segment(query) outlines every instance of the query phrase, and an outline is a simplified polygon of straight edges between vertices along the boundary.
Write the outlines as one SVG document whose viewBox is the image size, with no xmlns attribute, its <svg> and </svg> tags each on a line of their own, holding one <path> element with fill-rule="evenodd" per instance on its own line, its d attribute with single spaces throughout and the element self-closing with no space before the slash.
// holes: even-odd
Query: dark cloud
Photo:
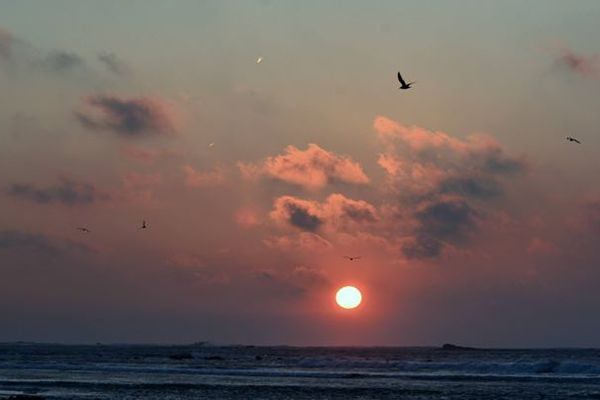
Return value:
<svg viewBox="0 0 600 400">
<path fill-rule="evenodd" d="M 61 73 L 73 71 L 77 69 L 85 67 L 85 63 L 83 59 L 76 54 L 64 51 L 56 50 L 45 55 L 40 61 L 41 66 L 45 69 L 52 71 Z"/>
<path fill-rule="evenodd" d="M 587 202 L 584 206 L 584 219 L 592 231 L 598 235 L 600 235 L 600 200 L 592 200 Z"/>
<path fill-rule="evenodd" d="M 579 54 L 568 48 L 563 48 L 556 56 L 556 61 L 558 65 L 584 78 L 596 78 L 598 75 L 600 57 L 596 54 L 589 55 Z"/>
<path fill-rule="evenodd" d="M 302 207 L 297 204 L 289 203 L 286 205 L 289 216 L 289 221 L 292 225 L 304 230 L 311 231 L 311 232 L 315 231 L 322 225 L 323 221 L 319 219 L 316 215 L 311 214 L 308 209 Z"/>
<path fill-rule="evenodd" d="M 127 75 L 130 71 L 128 66 L 120 59 L 113 53 L 100 53 L 98 56 L 98 61 L 102 63 L 106 69 L 115 74 L 120 75 Z"/>
<path fill-rule="evenodd" d="M 40 188 L 30 184 L 13 184 L 9 186 L 7 193 L 15 197 L 41 204 L 61 203 L 68 206 L 83 205 L 88 205 L 100 200 L 105 199 L 106 195 L 100 193 L 96 187 L 91 184 L 78 182 L 63 177 L 58 185 Z"/>
<path fill-rule="evenodd" d="M 300 199 L 290 196 L 284 196 L 275 200 L 275 205 L 274 209 L 271 213 L 271 218 L 282 224 L 287 224 L 306 231 L 313 232 L 319 229 L 324 222 L 319 215 L 318 205 L 313 202 Z"/>
<path fill-rule="evenodd" d="M 405 257 L 409 259 L 421 259 L 438 257 L 441 253 L 443 248 L 443 242 L 425 234 L 419 234 L 405 242 L 402 246 L 402 251 Z"/>
<path fill-rule="evenodd" d="M 486 172 L 493 174 L 506 175 L 512 175 L 524 172 L 527 168 L 526 163 L 520 159 L 508 157 L 504 155 L 499 151 L 487 152 L 483 158 L 483 162 L 481 163 L 482 169 Z"/>
<path fill-rule="evenodd" d="M 503 192 L 501 184 L 494 178 L 487 176 L 464 176 L 462 177 L 451 177 L 442 181 L 439 186 L 439 191 L 442 193 L 451 193 L 461 195 L 465 197 L 485 200 L 502 195 Z"/>
<path fill-rule="evenodd" d="M 305 296 L 310 291 L 330 285 L 330 281 L 323 271 L 303 266 L 299 266 L 291 270 L 287 271 L 275 270 L 265 270 L 255 271 L 254 276 L 257 280 L 266 285 L 271 293 L 276 294 L 280 296 L 293 298 Z"/>
<path fill-rule="evenodd" d="M 11 49 L 13 41 L 13 37 L 10 32 L 0 27 L 0 58 L 9 59 L 11 55 Z"/>
<path fill-rule="evenodd" d="M 504 195 L 506 181 L 521 177 L 527 169 L 527 163 L 523 159 L 506 154 L 504 147 L 492 137 L 484 135 L 475 135 L 462 139 L 440 131 L 431 131 L 420 127 L 404 125 L 382 116 L 375 118 L 374 127 L 381 141 L 385 146 L 385 153 L 380 154 L 379 165 L 387 171 L 389 187 L 397 196 L 403 216 L 409 221 L 408 225 L 417 225 L 403 245 L 403 253 L 410 258 L 436 257 L 440 255 L 446 243 L 464 245 L 479 215 L 486 215 L 485 209 L 493 199 L 495 208 L 499 205 L 498 199 Z"/>
<path fill-rule="evenodd" d="M 378 219 L 375 211 L 373 207 L 366 207 L 362 204 L 357 202 L 353 203 L 346 202 L 342 207 L 341 214 L 346 217 L 355 222 L 374 222 Z"/>
<path fill-rule="evenodd" d="M 421 258 L 438 257 L 443 247 L 444 243 L 462 243 L 469 235 L 475 226 L 477 218 L 477 214 L 467 202 L 461 199 L 441 199 L 427 203 L 413 215 L 418 224 L 414 238 L 408 243 L 403 246 L 404 255 L 410 258 Z"/>
<path fill-rule="evenodd" d="M 62 250 L 46 236 L 38 234 L 33 234 L 15 230 L 5 230 L 0 232 L 0 250 L 5 249 L 23 249 L 29 252 L 33 252 L 41 255 L 52 256 L 56 256 L 62 253 Z"/>
<path fill-rule="evenodd" d="M 291 196 L 283 196 L 276 199 L 274 209 L 270 214 L 272 219 L 284 225 L 290 225 L 313 233 L 326 225 L 328 230 L 339 231 L 349 231 L 360 230 L 363 225 L 365 226 L 375 222 L 379 219 L 375 207 L 365 201 L 350 199 L 341 194 L 332 194 L 326 198 L 324 202 L 320 202 L 302 199 Z"/>
<path fill-rule="evenodd" d="M 158 134 L 166 135 L 175 133 L 175 123 L 172 111 L 167 105 L 157 99 L 147 98 L 123 98 L 105 95 L 90 96 L 86 101 L 87 111 L 76 111 L 76 116 L 83 126 L 92 130 L 106 130 L 130 137 Z"/>
</svg>

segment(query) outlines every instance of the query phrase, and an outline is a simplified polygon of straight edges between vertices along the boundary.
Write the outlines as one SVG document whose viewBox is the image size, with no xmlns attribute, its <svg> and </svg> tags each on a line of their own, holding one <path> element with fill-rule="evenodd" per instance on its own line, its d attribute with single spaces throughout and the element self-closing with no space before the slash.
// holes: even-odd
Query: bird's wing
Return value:
<svg viewBox="0 0 600 400">
<path fill-rule="evenodd" d="M 581 144 L 581 143 L 578 139 L 574 139 L 573 137 L 573 141 L 575 141 L 577 143 Z"/>
<path fill-rule="evenodd" d="M 397 75 L 398 77 L 398 79 L 402 85 L 406 85 L 406 83 L 403 79 L 399 71 Z"/>
</svg>

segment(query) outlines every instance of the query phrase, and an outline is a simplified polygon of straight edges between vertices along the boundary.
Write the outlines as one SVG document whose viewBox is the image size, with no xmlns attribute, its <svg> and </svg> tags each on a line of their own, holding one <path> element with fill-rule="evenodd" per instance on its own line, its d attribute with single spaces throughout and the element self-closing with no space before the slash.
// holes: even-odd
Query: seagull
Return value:
<svg viewBox="0 0 600 400">
<path fill-rule="evenodd" d="M 209 143 L 208 147 L 211 148 L 215 146 L 215 144 L 216 143 L 212 142 L 210 143 Z"/>
<path fill-rule="evenodd" d="M 145 220 L 144 219 L 142 225 L 137 229 L 147 229 L 147 225 Z"/>
<path fill-rule="evenodd" d="M 406 83 L 399 72 L 398 71 L 397 77 L 398 75 L 398 79 L 401 84 L 402 85 L 398 88 L 401 89 L 410 89 L 412 84 L 416 83 L 414 82 Z"/>
<path fill-rule="evenodd" d="M 85 233 L 89 233 L 91 232 L 88 228 L 84 227 L 77 227 L 76 229 L 81 231 Z"/>
<path fill-rule="evenodd" d="M 574 142 L 580 144 L 582 143 L 577 139 L 569 136 L 568 137 L 567 135 L 566 140 L 570 142 Z"/>
<path fill-rule="evenodd" d="M 344 256 L 345 259 L 346 257 L 349 261 L 353 261 L 358 260 L 362 257 L 360 256 Z"/>
<path fill-rule="evenodd" d="M 260 64 L 262 62 L 263 58 L 262 56 L 260 57 L 258 57 L 257 61 L 256 59 L 256 64 Z"/>
</svg>

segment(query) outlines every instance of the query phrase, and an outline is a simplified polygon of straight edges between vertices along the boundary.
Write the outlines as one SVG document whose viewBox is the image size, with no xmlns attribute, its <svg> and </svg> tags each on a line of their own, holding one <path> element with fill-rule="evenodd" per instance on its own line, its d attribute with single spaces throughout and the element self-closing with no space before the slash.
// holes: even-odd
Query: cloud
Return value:
<svg viewBox="0 0 600 400">
<path fill-rule="evenodd" d="M 46 236 L 38 234 L 34 234 L 16 230 L 5 230 L 0 232 L 0 249 L 22 249 L 34 252 L 41 255 L 52 256 L 58 256 L 62 251 Z"/>
<path fill-rule="evenodd" d="M 174 112 L 167 104 L 155 98 L 142 97 L 138 98 L 124 98 L 107 95 L 95 95 L 87 98 L 85 102 L 88 109 L 81 111 L 77 111 L 75 115 L 83 126 L 91 130 L 101 130 L 114 132 L 125 137 L 136 137 L 154 135 L 170 135 L 176 133 L 176 126 Z"/>
<path fill-rule="evenodd" d="M 258 281 L 268 285 L 271 293 L 281 295 L 287 297 L 300 297 L 306 295 L 306 293 L 312 290 L 328 286 L 330 285 L 330 281 L 327 276 L 323 271 L 317 269 L 300 265 L 291 270 L 276 270 L 266 269 L 255 272 L 254 276 Z"/>
<path fill-rule="evenodd" d="M 432 131 L 416 126 L 409 127 L 379 115 L 374 122 L 374 128 L 385 150 L 379 156 L 378 163 L 387 173 L 387 189 L 396 195 L 397 203 L 386 206 L 404 227 L 402 251 L 407 258 L 429 258 L 439 256 L 447 244 L 454 245 L 465 244 L 473 231 L 478 228 L 477 222 L 482 221 L 486 204 L 502 198 L 508 180 L 520 177 L 527 169 L 527 163 L 522 159 L 507 155 L 503 147 L 492 136 L 474 135 L 461 139 L 440 131 Z"/>
<path fill-rule="evenodd" d="M 596 78 L 598 75 L 598 71 L 600 58 L 597 54 L 589 55 L 578 54 L 568 48 L 564 48 L 556 54 L 556 61 L 559 65 L 580 76 L 586 78 Z"/>
<path fill-rule="evenodd" d="M 309 232 L 315 232 L 324 226 L 331 231 L 339 231 L 359 229 L 363 225 L 369 224 L 377 221 L 379 217 L 376 208 L 366 201 L 349 199 L 341 194 L 331 194 L 323 203 L 301 199 L 291 196 L 282 196 L 275 200 L 274 209 L 269 216 L 275 221 L 283 225 L 288 225 Z"/>
<path fill-rule="evenodd" d="M 113 53 L 100 53 L 97 58 L 100 63 L 102 63 L 107 70 L 117 75 L 129 75 L 130 71 L 129 67 L 120 59 Z"/>
<path fill-rule="evenodd" d="M 79 56 L 77 54 L 58 50 L 56 50 L 47 54 L 41 59 L 39 61 L 40 66 L 45 69 L 54 72 L 60 73 L 73 71 L 77 69 L 86 67 L 83 59 Z"/>
<path fill-rule="evenodd" d="M 6 60 L 10 59 L 11 55 L 11 50 L 13 39 L 12 34 L 7 30 L 0 28 L 0 57 Z"/>
<path fill-rule="evenodd" d="M 236 211 L 233 218 L 236 223 L 242 227 L 246 228 L 250 228 L 259 225 L 261 222 L 257 212 L 250 208 L 243 208 Z"/>
<path fill-rule="evenodd" d="M 264 240 L 265 245 L 270 248 L 277 249 L 284 252 L 289 253 L 300 251 L 303 251 L 310 254 L 321 253 L 332 248 L 332 244 L 322 237 L 317 234 L 310 232 L 301 232 L 294 234 L 268 238 Z"/>
<path fill-rule="evenodd" d="M 39 256 L 50 257 L 56 257 L 64 255 L 68 252 L 75 251 L 81 253 L 93 253 L 96 251 L 84 243 L 68 240 L 58 240 L 45 235 L 26 232 L 18 230 L 4 230 L 0 232 L 0 250 L 11 250 L 24 251 L 28 254 L 32 253 Z"/>
<path fill-rule="evenodd" d="M 403 245 L 402 251 L 407 258 L 427 258 L 439 256 L 445 243 L 459 243 L 465 240 L 472 231 L 475 225 L 477 218 L 477 214 L 468 203 L 460 199 L 444 199 L 426 203 L 421 205 L 414 215 L 418 224 L 413 238 Z"/>
<path fill-rule="evenodd" d="M 583 217 L 585 222 L 591 230 L 591 231 L 600 236 L 600 199 L 593 199 L 586 202 L 583 207 Z"/>
<path fill-rule="evenodd" d="M 263 175 L 292 184 L 298 185 L 310 190 L 314 190 L 322 188 L 328 184 L 339 182 L 354 184 L 365 184 L 370 181 L 360 165 L 347 156 L 338 155 L 323 149 L 315 144 L 309 144 L 307 150 L 301 150 L 293 146 L 288 146 L 281 155 L 270 157 L 258 164 L 239 164 L 243 176 L 247 178 L 263 176 Z"/>
<path fill-rule="evenodd" d="M 160 173 L 152 174 L 143 174 L 132 172 L 123 174 L 123 181 L 124 185 L 128 187 L 132 187 L 153 186 L 162 182 L 162 178 Z"/>
<path fill-rule="evenodd" d="M 270 214 L 271 218 L 275 220 L 295 227 L 305 231 L 314 232 L 323 224 L 323 220 L 319 216 L 320 213 L 317 206 L 314 202 L 303 200 L 290 196 L 284 196 L 275 200 L 274 210 Z"/>
<path fill-rule="evenodd" d="M 122 188 L 116 191 L 114 197 L 131 202 L 144 204 L 148 205 L 154 203 L 154 190 L 162 181 L 162 177 L 160 173 L 150 174 L 143 174 L 132 172 L 127 172 L 122 177 Z"/>
<path fill-rule="evenodd" d="M 441 193 L 452 193 L 471 198 L 488 199 L 499 196 L 503 193 L 501 184 L 496 180 L 488 176 L 480 176 L 466 176 L 450 177 L 440 182 L 439 189 Z"/>
<path fill-rule="evenodd" d="M 408 127 L 385 117 L 380 116 L 375 119 L 374 127 L 386 151 L 379 155 L 378 163 L 387 173 L 391 185 L 420 196 L 429 194 L 454 193 L 476 198 L 489 198 L 502 195 L 502 179 L 519 176 L 527 170 L 527 164 L 523 159 L 506 155 L 504 148 L 492 137 L 480 135 L 474 135 L 464 139 L 455 138 L 443 132 L 430 131 L 416 126 Z"/>
<path fill-rule="evenodd" d="M 106 194 L 101 193 L 93 184 L 79 182 L 66 178 L 61 178 L 58 185 L 40 188 L 30 184 L 11 184 L 8 189 L 8 194 L 15 197 L 41 204 L 61 203 L 68 206 L 83 205 L 88 205 L 107 198 Z"/>
<path fill-rule="evenodd" d="M 531 238 L 531 240 L 527 248 L 527 253 L 531 255 L 555 255 L 559 253 L 558 248 L 551 242 L 538 237 Z"/>
<path fill-rule="evenodd" d="M 225 182 L 225 173 L 222 169 L 218 168 L 208 171 L 196 171 L 193 167 L 189 166 L 183 166 L 182 170 L 184 173 L 184 182 L 185 186 L 190 187 L 197 187 L 212 186 L 219 185 Z"/>
</svg>

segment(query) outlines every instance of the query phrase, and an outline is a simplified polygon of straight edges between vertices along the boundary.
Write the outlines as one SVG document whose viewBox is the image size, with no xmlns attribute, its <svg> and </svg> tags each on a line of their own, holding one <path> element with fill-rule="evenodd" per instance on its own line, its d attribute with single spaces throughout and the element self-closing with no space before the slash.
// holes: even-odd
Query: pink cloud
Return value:
<svg viewBox="0 0 600 400">
<path fill-rule="evenodd" d="M 493 137 L 482 135 L 472 135 L 464 139 L 453 137 L 446 133 L 441 131 L 431 131 L 420 127 L 403 125 L 384 116 L 377 116 L 374 121 L 374 128 L 382 142 L 392 146 L 400 145 L 407 148 L 411 154 L 418 155 L 428 151 L 446 151 L 450 155 L 459 156 L 465 156 L 475 154 L 502 151 L 500 144 Z M 448 154 L 443 153 L 446 157 Z"/>
<path fill-rule="evenodd" d="M 314 201 L 300 199 L 292 196 L 282 196 L 275 200 L 273 211 L 269 214 L 272 219 L 282 225 L 294 227 L 309 232 L 315 232 L 323 228 L 330 231 L 357 230 L 361 227 L 379 221 L 378 213 L 374 206 L 363 200 L 355 200 L 347 198 L 341 194 L 332 194 L 322 203 Z"/>
<path fill-rule="evenodd" d="M 385 147 L 385 152 L 379 155 L 378 163 L 387 173 L 393 184 L 401 190 L 421 195 L 426 192 L 439 189 L 443 191 L 458 192 L 482 196 L 492 196 L 499 193 L 498 178 L 514 175 L 525 170 L 525 162 L 518 158 L 507 156 L 502 146 L 493 137 L 482 135 L 473 135 L 464 139 L 453 137 L 444 132 L 427 130 L 416 126 L 408 127 L 383 116 L 377 116 L 374 122 L 374 128 Z"/>
<path fill-rule="evenodd" d="M 398 221 L 403 231 L 392 227 L 402 238 L 402 251 L 407 258 L 431 258 L 440 256 L 445 248 L 466 245 L 480 225 L 483 217 L 491 214 L 485 208 L 489 200 L 502 198 L 508 178 L 520 177 L 527 167 L 522 159 L 507 155 L 503 147 L 492 137 L 484 135 L 472 135 L 465 138 L 454 137 L 442 131 L 433 131 L 415 126 L 408 126 L 379 115 L 374 121 L 374 128 L 384 148 L 384 152 L 379 155 L 378 164 L 386 171 L 388 180 L 386 189 L 396 195 L 397 203 L 385 204 L 381 207 L 385 214 Z"/>
<path fill-rule="evenodd" d="M 293 146 L 286 147 L 283 154 L 268 158 L 259 164 L 238 164 L 244 178 L 254 178 L 264 175 L 269 176 L 275 179 L 301 186 L 310 190 L 314 190 L 322 188 L 328 184 L 336 182 L 341 182 L 355 184 L 365 184 L 369 182 L 369 178 L 365 174 L 361 166 L 349 157 L 333 153 L 323 149 L 315 144 L 309 144 L 307 150 L 301 150 Z"/>
<path fill-rule="evenodd" d="M 162 178 L 160 174 L 143 174 L 132 172 L 127 172 L 122 177 L 122 188 L 119 189 L 114 197 L 125 201 L 149 205 L 155 203 L 154 192 L 155 187 L 162 182 Z"/>
<path fill-rule="evenodd" d="M 188 187 L 195 187 L 212 186 L 219 185 L 225 182 L 226 178 L 225 173 L 222 169 L 218 168 L 208 171 L 196 171 L 193 167 L 189 166 L 183 166 L 182 170 L 184 173 L 184 184 Z"/>
<path fill-rule="evenodd" d="M 546 255 L 551 255 L 555 254 L 559 251 L 554 244 L 546 240 L 542 239 L 538 237 L 534 237 L 530 242 L 527 248 L 527 252 L 533 255 L 537 254 Z"/>
<path fill-rule="evenodd" d="M 261 222 L 259 217 L 256 211 L 248 208 L 244 208 L 237 211 L 234 216 L 234 221 L 239 225 L 245 228 L 250 228 L 259 225 Z"/>
</svg>

